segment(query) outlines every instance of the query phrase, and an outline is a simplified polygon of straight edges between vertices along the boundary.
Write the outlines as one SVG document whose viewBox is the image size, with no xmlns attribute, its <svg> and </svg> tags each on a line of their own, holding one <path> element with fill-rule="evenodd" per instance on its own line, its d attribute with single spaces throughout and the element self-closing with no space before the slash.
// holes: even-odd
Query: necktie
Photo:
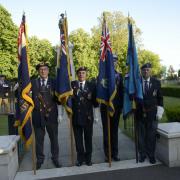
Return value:
<svg viewBox="0 0 180 180">
<path fill-rule="evenodd" d="M 82 92 L 83 88 L 83 84 L 84 83 L 80 82 L 80 89 Z"/>
<path fill-rule="evenodd" d="M 147 93 L 149 88 L 148 85 L 148 81 L 144 81 L 144 89 L 146 95 Z"/>
<path fill-rule="evenodd" d="M 45 80 L 43 78 L 42 81 L 41 86 L 44 87 L 45 87 Z"/>
</svg>

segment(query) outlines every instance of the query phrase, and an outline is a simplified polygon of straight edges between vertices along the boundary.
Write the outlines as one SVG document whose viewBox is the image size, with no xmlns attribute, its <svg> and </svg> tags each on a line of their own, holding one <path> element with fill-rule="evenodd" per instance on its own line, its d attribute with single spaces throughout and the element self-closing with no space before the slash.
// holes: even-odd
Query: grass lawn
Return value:
<svg viewBox="0 0 180 180">
<path fill-rule="evenodd" d="M 134 134 L 133 132 L 133 128 L 132 117 L 130 117 L 130 118 L 126 120 L 126 125 L 127 129 L 125 131 L 124 128 L 124 122 L 121 116 L 120 120 L 120 124 L 119 125 L 122 130 L 129 136 L 132 137 L 132 134 Z M 165 96 L 164 99 L 164 108 L 173 107 L 179 107 L 180 110 L 180 98 L 170 97 Z M 160 122 L 160 123 L 167 122 L 168 122 L 168 120 L 166 116 L 166 112 L 164 112 L 163 116 Z"/>
<path fill-rule="evenodd" d="M 0 115 L 0 135 L 8 135 L 8 116 L 2 115 Z"/>
</svg>

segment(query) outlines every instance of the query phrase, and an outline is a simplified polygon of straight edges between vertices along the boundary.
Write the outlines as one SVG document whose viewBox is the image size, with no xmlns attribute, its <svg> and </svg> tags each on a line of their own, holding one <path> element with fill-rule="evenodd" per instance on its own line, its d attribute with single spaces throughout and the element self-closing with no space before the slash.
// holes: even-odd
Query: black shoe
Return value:
<svg viewBox="0 0 180 180">
<path fill-rule="evenodd" d="M 39 170 L 41 167 L 42 163 L 38 162 L 36 164 L 36 170 Z"/>
<path fill-rule="evenodd" d="M 92 166 L 92 161 L 87 161 L 86 164 L 88 166 Z"/>
<path fill-rule="evenodd" d="M 76 166 L 80 167 L 82 164 L 82 162 L 77 161 L 76 164 Z"/>
<path fill-rule="evenodd" d="M 120 158 L 118 156 L 114 156 L 111 158 L 115 161 L 120 161 Z"/>
<path fill-rule="evenodd" d="M 140 163 L 144 162 L 146 158 L 146 156 L 140 155 L 139 160 Z"/>
<path fill-rule="evenodd" d="M 154 158 L 150 158 L 149 161 L 151 164 L 155 164 L 156 163 L 156 159 L 153 157 Z"/>
<path fill-rule="evenodd" d="M 61 166 L 59 162 L 57 161 L 59 160 L 54 160 L 52 161 L 54 165 L 56 168 L 60 168 Z"/>
</svg>

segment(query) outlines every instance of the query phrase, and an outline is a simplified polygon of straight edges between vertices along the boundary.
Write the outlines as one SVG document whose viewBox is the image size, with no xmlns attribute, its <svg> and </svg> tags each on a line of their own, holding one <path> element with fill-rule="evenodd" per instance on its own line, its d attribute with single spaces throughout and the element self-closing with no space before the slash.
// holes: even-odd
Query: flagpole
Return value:
<svg viewBox="0 0 180 180">
<path fill-rule="evenodd" d="M 108 120 L 107 118 L 108 122 L 107 121 L 108 125 L 108 157 L 109 163 L 109 167 L 111 167 L 111 136 L 110 132 L 111 134 L 110 123 L 110 115 L 108 110 L 107 109 L 107 114 Z"/>
<path fill-rule="evenodd" d="M 68 40 L 68 32 L 67 19 L 66 14 L 65 12 L 64 24 L 63 22 L 63 27 L 65 38 L 65 45 L 67 58 L 68 64 L 68 72 L 70 78 L 70 69 L 69 64 L 70 64 L 69 60 L 70 62 L 69 55 Z M 68 114 L 69 121 L 70 123 L 69 122 L 70 128 L 70 135 L 71 143 L 70 141 L 71 147 L 71 161 L 73 167 L 74 164 L 74 144 L 73 146 L 74 142 L 73 135 L 72 120 L 72 115 Z"/>
<path fill-rule="evenodd" d="M 36 143 L 35 139 L 35 135 L 34 128 L 32 122 L 32 116 L 31 114 L 30 118 L 32 130 L 32 164 L 34 175 L 36 175 L 36 162 L 35 164 L 36 156 L 35 150 L 36 151 L 35 141 Z"/>
</svg>

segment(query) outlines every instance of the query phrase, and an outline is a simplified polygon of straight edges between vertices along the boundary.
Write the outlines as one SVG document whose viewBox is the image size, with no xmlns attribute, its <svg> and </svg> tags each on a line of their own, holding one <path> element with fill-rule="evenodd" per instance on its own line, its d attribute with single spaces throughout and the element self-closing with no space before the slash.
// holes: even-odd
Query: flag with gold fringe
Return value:
<svg viewBox="0 0 180 180">
<path fill-rule="evenodd" d="M 128 18 L 128 29 L 129 35 L 128 48 L 126 65 L 127 69 L 127 72 L 125 76 L 125 83 L 124 81 L 125 87 L 124 96 L 123 115 L 124 119 L 126 119 L 128 115 L 132 112 L 133 106 L 136 106 L 137 103 L 142 103 L 143 97 L 142 86 L 140 73 L 139 69 L 138 58 L 136 50 L 136 46 L 135 44 L 133 32 L 133 28 L 132 24 Z"/>
<path fill-rule="evenodd" d="M 114 113 L 114 109 L 113 100 L 114 98 L 116 93 L 115 74 L 113 59 L 113 57 L 110 40 L 110 34 L 106 23 L 105 14 L 104 16 L 102 28 L 101 43 L 100 55 L 99 68 L 99 72 L 97 80 L 97 96 L 96 98 L 98 102 L 107 105 L 108 111 L 111 117 Z"/>
<path fill-rule="evenodd" d="M 17 97 L 16 120 L 17 119 L 16 123 L 19 127 L 19 133 L 21 137 L 25 142 L 25 146 L 27 149 L 32 142 L 32 121 L 31 114 L 34 107 L 34 103 L 31 97 L 31 82 L 29 72 L 29 62 L 27 44 L 28 46 L 27 36 L 27 32 L 25 18 L 25 14 L 23 14 L 22 19 L 22 21 L 19 29 L 18 42 L 18 57 L 19 61 L 18 70 L 18 81 L 19 85 Z"/>
<path fill-rule="evenodd" d="M 57 70 L 56 85 L 56 94 L 58 98 L 62 105 L 64 105 L 66 110 L 68 114 L 72 114 L 72 108 L 71 99 L 71 95 L 73 94 L 71 86 L 71 81 L 72 77 L 70 59 L 69 55 L 68 42 L 68 32 L 67 21 L 67 17 L 62 14 L 60 15 L 62 16 L 59 22 L 60 36 L 61 43 L 60 50 L 60 56 Z"/>
</svg>

